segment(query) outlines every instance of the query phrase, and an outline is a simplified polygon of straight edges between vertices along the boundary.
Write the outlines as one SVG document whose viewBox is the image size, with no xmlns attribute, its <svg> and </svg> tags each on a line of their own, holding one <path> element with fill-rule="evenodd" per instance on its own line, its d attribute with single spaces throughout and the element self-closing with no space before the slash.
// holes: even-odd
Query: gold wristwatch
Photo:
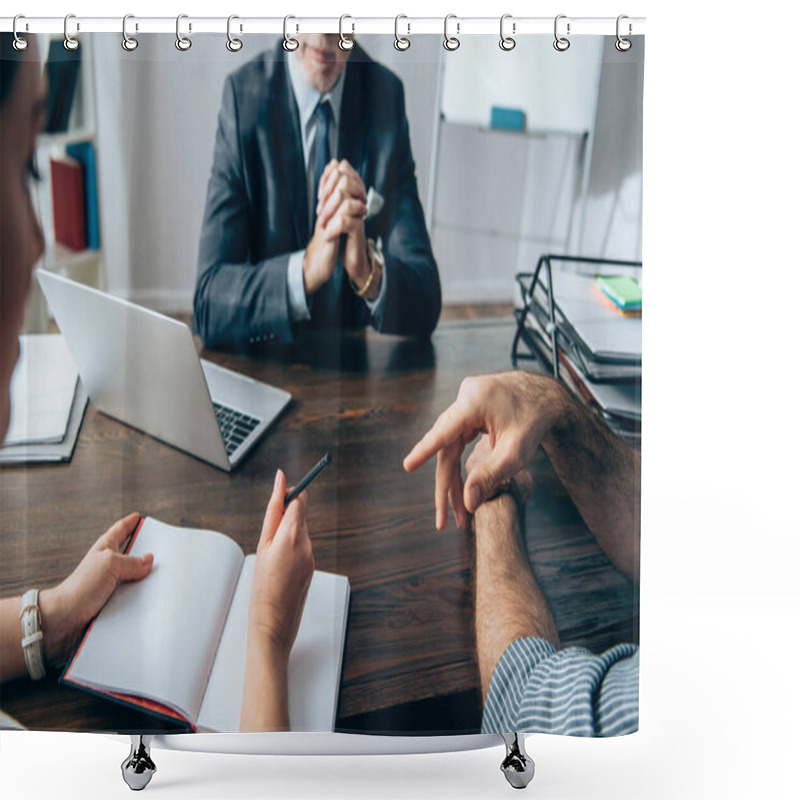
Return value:
<svg viewBox="0 0 800 800">
<path fill-rule="evenodd" d="M 363 286 L 359 288 L 351 279 L 350 283 L 352 288 L 358 297 L 371 301 L 377 299 L 380 292 L 381 281 L 385 265 L 385 259 L 382 250 L 380 238 L 376 241 L 370 238 L 367 242 L 367 251 L 371 269 L 368 279 Z"/>
</svg>

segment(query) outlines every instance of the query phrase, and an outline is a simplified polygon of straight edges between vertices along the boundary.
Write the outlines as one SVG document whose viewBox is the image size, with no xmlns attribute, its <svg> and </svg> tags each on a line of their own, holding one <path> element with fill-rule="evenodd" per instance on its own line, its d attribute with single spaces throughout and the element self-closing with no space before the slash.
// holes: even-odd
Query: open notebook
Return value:
<svg viewBox="0 0 800 800">
<path fill-rule="evenodd" d="M 195 730 L 223 732 L 238 731 L 244 687 L 248 607 L 256 555 L 247 556 L 229 536 L 207 530 L 177 528 L 146 517 L 140 523 L 127 551 L 135 555 L 154 553 L 153 571 L 141 582 L 121 584 L 89 628 L 62 676 L 63 682 L 161 716 L 188 723 Z M 349 602 L 349 580 L 345 577 L 318 571 L 314 572 L 299 631 L 289 659 L 289 712 L 292 731 L 332 731 L 335 722 Z"/>
</svg>

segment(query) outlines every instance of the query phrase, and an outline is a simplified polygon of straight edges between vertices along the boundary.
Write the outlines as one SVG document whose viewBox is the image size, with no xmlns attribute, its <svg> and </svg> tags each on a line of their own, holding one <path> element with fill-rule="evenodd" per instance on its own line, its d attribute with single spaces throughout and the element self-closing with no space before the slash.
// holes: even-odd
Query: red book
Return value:
<svg viewBox="0 0 800 800">
<path fill-rule="evenodd" d="M 84 199 L 84 184 L 83 167 L 77 160 L 69 158 L 60 158 L 50 160 L 54 226 L 56 242 L 77 251 L 86 249 Z"/>
</svg>

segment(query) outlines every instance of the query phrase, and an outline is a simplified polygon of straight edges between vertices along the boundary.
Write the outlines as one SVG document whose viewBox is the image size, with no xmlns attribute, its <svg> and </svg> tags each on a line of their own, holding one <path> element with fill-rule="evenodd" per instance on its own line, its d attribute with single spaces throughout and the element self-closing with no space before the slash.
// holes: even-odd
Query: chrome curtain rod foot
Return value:
<svg viewBox="0 0 800 800">
<path fill-rule="evenodd" d="M 131 743 L 131 749 L 128 756 L 121 765 L 123 779 L 132 790 L 139 791 L 145 788 L 149 783 L 157 769 L 150 756 L 150 744 L 154 735 L 130 735 Z"/>
<path fill-rule="evenodd" d="M 520 789 L 526 788 L 534 776 L 535 766 L 532 759 L 526 752 L 524 746 L 524 736 L 517 733 L 502 733 L 506 748 L 506 756 L 501 765 L 501 770 L 504 774 L 508 782 L 513 788 Z"/>
</svg>

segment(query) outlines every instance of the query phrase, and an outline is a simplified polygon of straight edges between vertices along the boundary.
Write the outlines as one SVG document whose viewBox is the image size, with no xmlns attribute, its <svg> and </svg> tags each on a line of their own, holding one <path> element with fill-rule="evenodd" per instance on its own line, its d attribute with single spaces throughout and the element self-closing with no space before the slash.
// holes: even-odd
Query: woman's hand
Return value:
<svg viewBox="0 0 800 800">
<path fill-rule="evenodd" d="M 288 702 L 288 658 L 297 635 L 314 569 L 314 560 L 306 520 L 306 493 L 302 493 L 284 510 L 286 480 L 282 471 L 278 470 L 264 520 L 258 546 L 250 601 L 245 675 L 240 731 L 281 731 L 290 729 Z"/>
<path fill-rule="evenodd" d="M 61 583 L 52 589 L 41 591 L 39 600 L 44 636 L 45 656 L 47 660 L 57 662 L 67 658 L 76 645 L 84 628 L 99 612 L 108 600 L 120 582 L 141 580 L 151 571 L 154 556 L 150 553 L 138 557 L 123 554 L 120 550 L 135 530 L 140 518 L 139 513 L 133 513 L 115 523 L 107 532 L 96 541 L 73 572 Z"/>
<path fill-rule="evenodd" d="M 284 511 L 284 500 L 286 493 L 286 480 L 282 471 L 278 470 L 264 520 L 258 547 L 249 610 L 249 638 L 254 637 L 283 659 L 287 660 L 296 637 L 315 564 L 306 521 L 306 492 L 299 495 Z"/>
</svg>

